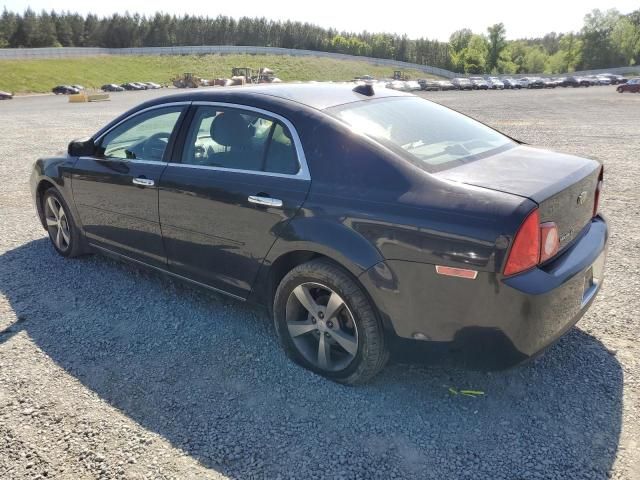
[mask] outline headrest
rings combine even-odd
[[[212,122],[210,133],[212,139],[217,143],[226,147],[244,146],[249,142],[251,134],[249,130],[247,121],[238,112],[226,111],[217,115]]]

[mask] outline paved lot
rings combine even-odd
[[[56,257],[36,219],[26,183],[34,157],[64,150],[69,139],[87,135],[125,109],[159,92],[123,93],[107,103],[67,104],[65,98],[49,96],[0,101],[0,479],[44,478],[79,479],[100,478],[370,478],[567,479],[640,479],[640,274],[640,95],[618,95],[609,87],[577,90],[428,93],[427,97],[464,112],[529,143],[599,159],[606,163],[606,185],[603,206],[612,230],[607,282],[595,304],[579,325],[536,362],[508,371],[492,372],[468,368],[471,360],[447,357],[419,347],[401,355],[370,386],[350,388],[330,383],[291,364],[279,349],[269,320],[261,310],[184,286],[98,256],[69,261]],[[449,387],[483,390],[486,396],[478,398],[451,395]]]

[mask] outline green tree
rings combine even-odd
[[[17,23],[16,16],[13,12],[9,12],[5,7],[1,16],[0,17],[0,48],[3,48],[11,46],[11,40],[17,27]]]
[[[464,72],[477,74],[486,72],[486,60],[488,52],[487,43],[484,37],[477,35],[473,35],[470,40],[468,46],[462,51],[464,66]]]
[[[626,17],[622,17],[615,25],[611,33],[611,41],[613,46],[623,58],[627,65],[635,65],[640,54],[640,26],[634,24],[630,18]]]
[[[500,56],[506,45],[506,30],[503,23],[499,23],[487,28],[488,35],[488,52],[486,65],[487,71],[492,72],[496,71],[498,67]]]
[[[564,35],[560,41],[560,52],[563,57],[563,71],[558,73],[572,72],[576,70],[581,66],[582,60],[583,43],[577,34],[569,33],[571,34]]]
[[[466,50],[473,35],[472,31],[467,28],[456,31],[449,37],[449,51],[452,68],[457,71],[464,71],[464,59],[463,52]]]
[[[544,50],[541,46],[536,46],[532,47],[529,47],[526,51],[523,62],[523,68],[526,73],[540,73],[544,72],[546,65],[548,56]]]
[[[621,14],[616,9],[611,9],[604,12],[598,9],[596,9],[585,16],[584,25],[582,31],[583,48],[582,53],[584,67],[587,69],[602,68],[613,66],[621,59],[613,47],[611,40],[611,35],[616,25],[621,18]]]

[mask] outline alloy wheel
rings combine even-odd
[[[66,212],[58,199],[51,195],[49,195],[45,203],[45,214],[46,224],[51,238],[55,245],[59,250],[64,252],[69,249],[71,242],[70,226]]]
[[[358,351],[358,331],[353,315],[340,295],[327,286],[313,282],[299,284],[293,289],[288,298],[286,308],[286,323],[289,334],[297,350],[303,355],[305,359],[317,368],[326,371],[339,371],[345,369],[354,359]]]

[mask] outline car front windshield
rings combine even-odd
[[[468,117],[442,106],[417,97],[404,97],[352,103],[332,108],[327,111],[349,125],[353,130],[368,136],[390,148],[412,163],[429,172],[438,171],[475,160],[517,146],[514,141],[494,130]]]

